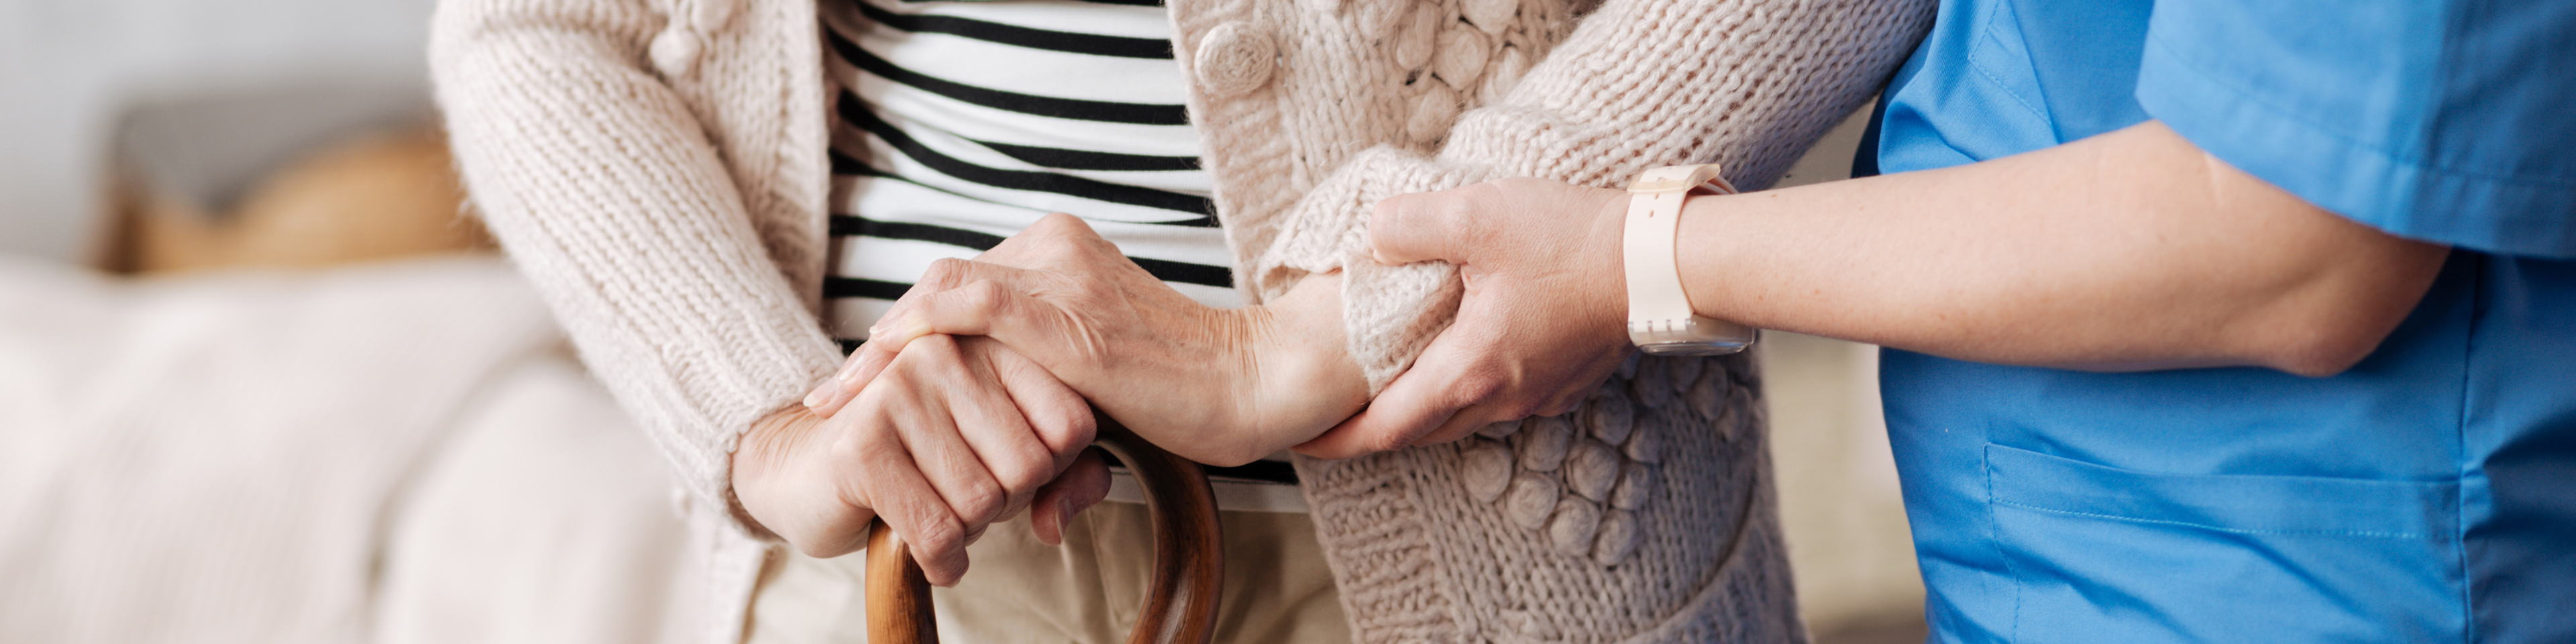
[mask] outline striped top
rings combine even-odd
[[[970,258],[1054,211],[1080,216],[1148,271],[1197,301],[1224,308],[1241,305],[1231,286],[1230,257],[1209,200],[1210,178],[1199,166],[1200,139],[1184,108],[1185,87],[1171,49],[1169,15],[1151,0],[1015,0],[988,2],[893,0],[844,0],[824,3],[827,73],[833,90],[831,259],[826,281],[827,326],[847,349],[866,339],[866,330],[937,258]]]
[[[825,0],[822,9],[833,103],[830,267],[825,281],[826,325],[847,351],[864,341],[869,327],[939,258],[971,258],[1054,211],[1079,216],[1149,272],[1198,302],[1222,308],[1242,305],[1231,283],[1230,256],[1209,200],[1210,176],[1199,167],[1200,139],[1184,108],[1186,86],[1171,52],[1169,14],[1154,0]],[[1230,510],[1305,512],[1292,467],[1276,456],[1238,468],[1208,468],[1219,507]],[[1142,490],[1119,470],[1109,500],[1142,503]]]

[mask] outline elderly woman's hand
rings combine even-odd
[[[912,343],[903,353],[863,350],[851,363],[870,367],[873,380],[821,413],[795,405],[755,425],[733,456],[733,483],[743,510],[760,525],[814,557],[838,556],[864,547],[871,519],[881,518],[909,543],[928,580],[942,586],[954,584],[967,568],[966,548],[991,524],[1034,506],[1032,521],[1042,541],[1058,542],[1065,520],[1106,496],[1107,472],[1097,456],[1085,450],[1094,435],[1093,415],[1081,398],[1028,359],[989,339],[936,336]]]
[[[908,353],[932,333],[992,337],[1034,360],[1105,413],[1162,447],[1193,460],[1220,465],[1240,464],[1305,441],[1354,413],[1366,400],[1366,383],[1344,349],[1336,276],[1313,277],[1266,305],[1225,310],[1196,303],[1146,272],[1075,217],[1057,213],[972,261],[942,260],[881,320],[868,345]],[[818,409],[828,409],[854,385],[840,383],[841,391],[818,395]],[[867,383],[871,366],[853,363],[859,373],[850,382]]]

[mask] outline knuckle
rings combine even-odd
[[[1435,203],[1429,215],[1448,229],[1460,229],[1476,220],[1476,213],[1478,209],[1474,199],[1443,199]]]
[[[1052,212],[1042,217],[1026,231],[1042,237],[1053,237],[1065,235],[1071,233],[1079,223],[1079,219],[1067,213],[1059,212]]]
[[[884,432],[869,430],[842,437],[831,446],[833,462],[855,465],[853,469],[833,468],[843,473],[838,476],[855,478],[897,463],[908,462],[909,454],[896,439]]]
[[[1363,443],[1367,450],[1374,452],[1385,452],[1404,448],[1410,445],[1413,437],[1409,434],[1402,434],[1386,433],[1372,437]]]
[[[904,536],[914,549],[927,553],[944,553],[961,549],[964,545],[965,532],[962,525],[952,519],[943,516],[915,522],[913,534]]]
[[[1006,297],[1006,293],[1002,285],[992,280],[979,280],[959,289],[959,296],[967,307],[975,313],[989,315],[1002,307]]]
[[[1453,192],[1439,194],[1440,198],[1435,203],[1435,211],[1441,216],[1455,222],[1472,221],[1474,214],[1490,205],[1511,202],[1512,184],[1508,179],[1475,184]]]
[[[874,450],[865,437],[852,433],[846,433],[836,437],[827,444],[826,453],[833,463],[863,463],[869,460]]]
[[[1011,491],[1023,493],[1033,492],[1051,480],[1053,474],[1050,460],[1039,458],[1025,458],[1020,461],[1008,466],[997,468],[994,474],[1003,487]]]
[[[1505,379],[1489,372],[1475,372],[1459,378],[1452,387],[1450,403],[1463,406],[1496,399],[1501,396],[1508,390],[1509,386]]]
[[[1097,433],[1096,418],[1090,413],[1087,405],[1069,404],[1045,415],[1051,419],[1034,423],[1043,440],[1055,450],[1078,453],[1093,440]]]
[[[918,285],[935,288],[950,288],[958,276],[963,275],[967,268],[968,261],[956,258],[941,258],[933,261],[918,282]]]
[[[979,481],[968,485],[958,495],[956,509],[961,517],[980,524],[989,521],[998,516],[1007,504],[1008,497],[1005,491],[994,481]]]

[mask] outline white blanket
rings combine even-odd
[[[402,262],[319,273],[242,273],[128,282],[31,261],[0,258],[0,642],[634,642],[678,639],[703,603],[693,549],[668,501],[669,481],[647,445],[599,389],[560,355],[560,341],[543,307],[503,262],[482,258]]]

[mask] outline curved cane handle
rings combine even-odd
[[[1152,445],[1104,415],[1099,415],[1095,443],[1125,463],[1146,493],[1153,528],[1155,557],[1151,584],[1127,644],[1206,644],[1212,639],[1222,581],[1222,550],[1212,489],[1201,466]],[[938,640],[927,581],[905,544],[881,521],[872,526],[865,579],[868,638],[873,644],[935,644]]]

